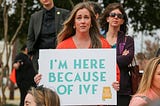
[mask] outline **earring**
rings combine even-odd
[[[75,29],[75,26],[72,27]]]

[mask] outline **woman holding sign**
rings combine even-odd
[[[83,2],[78,4],[77,4],[72,11],[68,19],[64,22],[64,26],[60,33],[58,34],[57,43],[58,41],[57,49],[83,49],[100,48],[110,48],[110,46],[106,40],[105,40],[103,36],[101,36],[99,30],[95,15],[90,6],[88,2]],[[117,91],[119,90],[119,83],[120,82],[116,81],[112,83],[113,88]],[[41,79],[41,75],[37,75],[35,78],[35,82],[39,83],[40,80],[38,79]],[[117,79],[119,79],[118,77]]]
[[[73,49],[88,48],[110,48],[110,46],[100,34],[99,31],[99,27],[98,29],[96,20],[95,15],[90,8],[89,4],[87,3],[79,3],[79,4],[75,6],[75,7],[71,13],[70,17],[64,23],[64,27],[60,33],[58,35],[58,39],[57,37],[58,43],[57,49],[61,49],[65,48],[70,49],[75,48]]]
[[[110,48],[110,46],[108,43],[100,34],[98,26],[94,12],[92,11],[88,3],[87,2],[84,2],[77,4],[72,11],[68,19],[64,22],[64,26],[60,33],[59,32],[57,40],[58,42],[57,49],[82,49],[87,48],[85,49],[92,48]],[[113,85],[114,89],[118,91],[119,89],[119,78],[118,76],[118,81],[114,82]],[[118,66],[117,69],[118,70]],[[116,72],[118,73],[118,71]]]

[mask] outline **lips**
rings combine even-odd
[[[113,23],[117,24],[119,22],[117,21],[113,21]]]
[[[80,26],[80,28],[84,29],[85,28],[87,27],[85,26]]]

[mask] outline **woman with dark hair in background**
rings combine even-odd
[[[120,69],[120,89],[118,92],[117,105],[120,106],[128,106],[130,101],[130,95],[132,94],[131,85],[131,81],[129,73],[128,65],[132,62],[134,55],[134,41],[132,37],[128,36],[126,36],[127,28],[127,20],[128,22],[127,16],[121,3],[110,3],[105,9],[100,19],[101,31],[102,29],[101,34],[105,36],[106,40],[108,41],[112,48],[116,48],[117,56],[117,63]]]

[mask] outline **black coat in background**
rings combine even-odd
[[[28,90],[29,90],[31,86],[36,87],[36,83],[34,81],[34,77],[36,74],[36,73],[33,66],[32,62],[28,56],[29,55],[27,55],[23,53],[19,53],[16,57],[14,63],[19,62],[20,62],[21,65],[19,67],[16,71],[16,79],[17,85],[20,91],[20,106],[24,106],[24,100]]]
[[[32,61],[36,72],[38,73],[38,66],[39,52],[38,48],[35,47],[37,46],[35,46],[38,41],[41,31],[42,24],[43,18],[43,14],[44,10],[43,12],[44,9],[40,10],[31,15],[28,31],[27,42],[28,53],[32,55],[33,55],[33,57]],[[65,9],[54,7],[55,9],[55,26],[56,36],[61,29],[63,25],[63,23],[66,19],[68,16],[70,11]],[[53,49],[56,47],[56,41],[53,45],[54,48]]]

